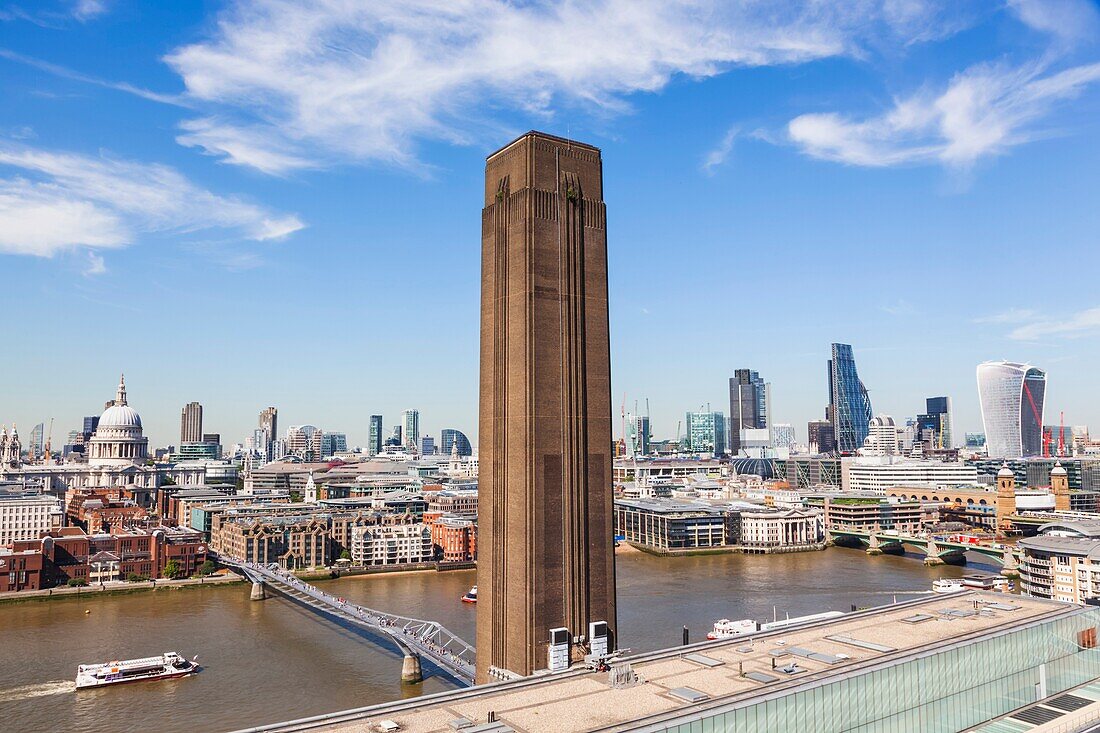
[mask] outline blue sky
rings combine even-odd
[[[381,411],[391,426],[405,407],[418,407],[427,431],[454,426],[476,436],[480,215],[484,155],[531,127],[580,139],[603,148],[609,232],[614,405],[649,398],[656,434],[669,437],[688,408],[728,409],[726,380],[736,367],[754,367],[773,383],[774,419],[794,423],[799,438],[825,405],[825,362],[830,341],[851,342],[877,414],[914,415],[927,395],[952,395],[959,430],[981,429],[973,367],[986,358],[1029,361],[1049,371],[1048,422],[1100,424],[1100,398],[1093,377],[1099,353],[1100,11],[1091,0],[873,0],[733,3],[584,0],[555,4],[493,0],[151,3],[119,0],[0,1],[0,283],[7,309],[0,422],[29,425],[54,416],[59,436],[109,399],[122,370],[154,444],[177,441],[180,406],[195,398],[206,405],[206,429],[241,440],[265,405],[277,405],[283,425],[311,422],[364,442],[368,414]]]

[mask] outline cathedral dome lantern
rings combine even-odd
[[[143,463],[147,459],[148,441],[144,436],[140,417],[136,411],[128,405],[124,376],[121,376],[115,399],[109,404],[100,417],[96,432],[90,440],[89,462],[93,465],[123,465]]]

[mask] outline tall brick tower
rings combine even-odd
[[[525,675],[546,667],[550,628],[566,627],[575,642],[571,652],[575,658],[587,638],[589,621],[607,621],[613,645],[616,623],[613,545],[611,427],[606,221],[599,148],[532,131],[487,157],[482,262],[478,541],[477,680],[488,681],[490,667]]]

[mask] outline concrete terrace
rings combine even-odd
[[[1077,607],[1062,603],[997,593],[967,592],[944,597],[933,597],[877,608],[797,628],[756,634],[749,638],[708,642],[636,656],[629,660],[643,683],[624,689],[611,688],[608,674],[576,669],[566,673],[438,694],[414,700],[349,711],[331,725],[308,727],[333,733],[368,733],[383,719],[397,722],[402,733],[453,733],[452,721],[463,718],[481,727],[491,711],[504,726],[474,730],[546,733],[634,730],[707,709],[723,707],[767,695],[780,695],[806,685],[827,683],[883,663],[895,663],[926,651],[1078,611]],[[288,725],[254,729],[259,730],[302,730]],[[793,662],[798,671],[783,672]]]

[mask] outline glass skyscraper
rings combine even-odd
[[[383,435],[383,415],[371,415],[369,419],[369,434],[367,450],[369,456],[374,456],[382,451]]]
[[[441,453],[444,455],[451,455],[454,446],[457,446],[457,451],[459,456],[466,457],[472,455],[472,446],[466,435],[457,429],[443,429],[441,435]]]
[[[691,453],[709,453],[715,456],[720,456],[725,453],[726,440],[725,417],[721,412],[687,412],[686,419],[688,448]]]
[[[1046,381],[1046,373],[1028,364],[1003,361],[981,363],[977,368],[977,380],[988,456],[992,458],[1018,458],[1042,454],[1042,431]]]
[[[869,432],[869,424],[873,414],[868,392],[859,378],[851,346],[847,344],[833,343],[831,351],[832,357],[828,363],[829,385],[829,416],[833,425],[836,450],[842,453],[853,453],[862,446]]]
[[[402,438],[406,447],[411,450],[418,449],[420,434],[419,411],[414,409],[410,409],[403,412],[403,427]]]
[[[769,427],[768,401],[770,386],[759,376],[758,372],[747,369],[738,369],[729,381],[730,401],[730,411],[729,428],[731,453],[738,456],[741,446],[741,438],[740,431],[744,429],[765,429]]]

